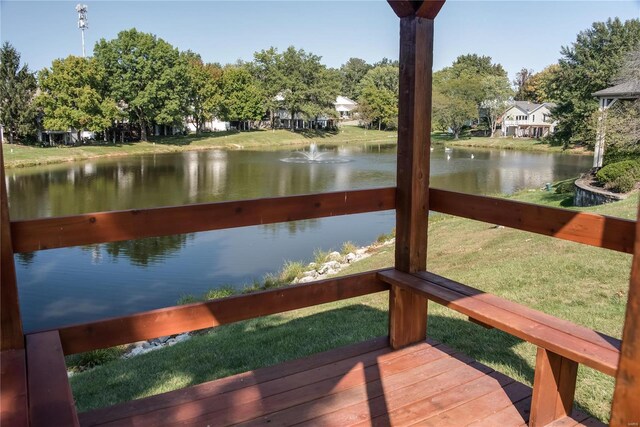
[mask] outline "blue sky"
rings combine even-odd
[[[373,63],[383,57],[398,58],[398,20],[385,1],[341,1],[158,1],[85,1],[89,8],[89,29],[86,35],[89,55],[96,40],[115,37],[119,31],[133,27],[156,34],[180,49],[190,49],[201,54],[205,61],[227,63],[234,62],[238,59],[250,60],[254,51],[274,46],[283,49],[292,44],[321,56],[326,65],[336,67],[355,55]],[[506,1],[448,0],[436,21],[434,69],[449,65],[459,54],[474,53],[490,56],[506,68],[511,78],[523,67],[539,70],[558,60],[561,47],[574,41],[578,32],[587,28],[594,22],[617,16],[624,19],[640,18],[640,0],[608,1]],[[0,5],[0,38],[13,44],[32,69],[39,69],[49,65],[53,59],[81,53],[80,32],[76,27],[75,1],[2,1]]]

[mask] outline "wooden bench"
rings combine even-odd
[[[611,376],[616,375],[620,352],[620,340],[490,294],[429,272],[405,273],[395,270],[386,270],[377,274],[379,278],[389,284],[412,292],[464,314],[477,323],[501,330],[538,346],[531,411],[531,426],[546,425],[571,414],[574,398],[578,363],[583,364]]]

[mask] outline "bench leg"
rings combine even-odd
[[[414,343],[425,341],[426,337],[427,303],[426,298],[416,293],[398,286],[392,285],[389,293],[390,297],[389,312],[389,328],[390,346],[394,349],[398,349]]]
[[[530,420],[529,427],[537,427],[544,426],[560,418],[571,415],[572,410],[576,384],[578,363],[542,348],[538,348],[536,362]]]

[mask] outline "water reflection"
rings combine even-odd
[[[211,288],[227,285],[241,286],[279,268],[285,260],[311,261],[315,249],[339,249],[343,241],[350,240],[357,245],[366,245],[394,227],[394,212],[375,213],[300,221],[178,236],[172,236],[16,255],[16,263],[24,325],[27,331],[173,305],[184,294],[201,294]],[[121,209],[140,208],[389,186],[395,185],[396,146],[387,144],[318,148],[334,157],[350,158],[352,162],[337,164],[301,164],[280,162],[291,150],[255,151],[203,151],[84,162],[25,169],[8,169],[7,174],[11,218],[22,219]],[[589,157],[507,151],[454,149],[446,153],[442,147],[433,147],[430,186],[472,193],[510,193],[521,188],[542,187],[544,183],[575,176],[590,166]]]

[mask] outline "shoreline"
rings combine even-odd
[[[215,150],[279,149],[289,147],[306,147],[313,143],[325,145],[397,143],[397,132],[369,130],[354,126],[344,126],[336,132],[318,131],[292,132],[288,130],[261,130],[242,132],[224,132],[161,138],[145,142],[44,147],[9,144],[3,144],[5,169],[16,169],[51,165],[82,161],[144,155]],[[447,147],[493,149],[578,155],[593,155],[583,147],[576,147],[565,150],[560,147],[553,147],[535,140],[526,139],[473,137],[456,141],[443,138],[436,134],[432,138],[432,145],[443,145]]]

